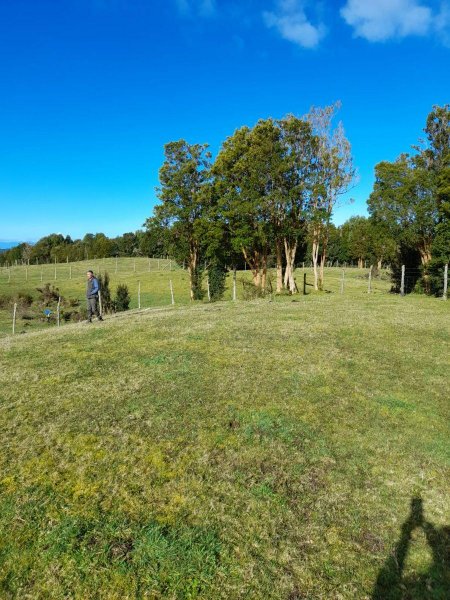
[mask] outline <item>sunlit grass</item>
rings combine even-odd
[[[388,294],[389,281],[369,295],[364,275],[355,273],[344,296],[339,293],[339,274],[328,273],[326,288],[333,292],[246,302],[168,306],[111,317],[101,324],[66,326],[0,339],[0,438],[0,598],[187,598],[217,599],[371,598],[379,571],[392,560],[413,497],[422,497],[425,517],[439,533],[449,522],[448,488],[449,305],[441,300],[414,296],[402,298]],[[410,598],[446,598],[445,584],[423,530],[417,527],[410,542],[404,575]],[[402,598],[392,590],[385,589],[386,598]]]

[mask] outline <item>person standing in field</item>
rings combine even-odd
[[[99,321],[102,321],[103,319],[99,311],[98,304],[99,294],[100,290],[99,283],[92,270],[87,270],[87,285],[86,292],[87,302],[88,322],[92,322],[92,316],[96,315]]]

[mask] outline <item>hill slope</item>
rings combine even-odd
[[[256,302],[167,309],[113,319],[97,325],[74,325],[0,340],[0,431],[2,442],[0,465],[0,597],[45,598],[291,598],[399,598],[400,574],[411,598],[445,598],[445,526],[448,522],[448,418],[449,328],[447,304],[432,299],[379,296],[354,299],[330,295],[303,297],[297,302]],[[402,574],[398,572],[399,553],[409,549]],[[423,500],[424,524],[419,508]]]

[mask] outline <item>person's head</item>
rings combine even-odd
[[[94,274],[92,270],[88,270],[87,273],[87,277],[88,279],[92,279],[94,276]]]

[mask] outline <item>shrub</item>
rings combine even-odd
[[[220,265],[215,265],[210,267],[208,271],[208,276],[210,295],[211,301],[217,301],[222,299],[225,289],[225,285],[227,273],[226,269]]]
[[[18,292],[17,299],[17,303],[22,307],[29,307],[31,306],[33,302],[33,298],[29,293],[23,292]]]
[[[49,306],[53,302],[57,302],[60,296],[59,289],[47,283],[41,288],[36,288],[40,295],[40,300],[44,306]]]
[[[203,268],[199,266],[195,270],[192,275],[192,280],[193,292],[194,300],[203,300],[205,293],[202,288]]]
[[[129,293],[127,284],[119,284],[117,287],[116,294],[113,305],[114,310],[119,312],[128,310],[131,299]]]
[[[106,271],[103,275],[99,274],[97,278],[98,280],[100,289],[101,297],[102,309],[103,313],[108,313],[112,312],[113,308],[113,301],[111,297],[111,294],[109,286],[110,280],[109,275]]]

